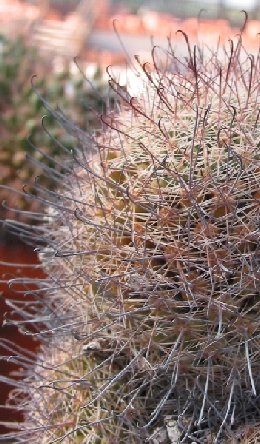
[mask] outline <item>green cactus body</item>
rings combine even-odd
[[[42,425],[46,428],[44,442],[129,443],[159,442],[155,434],[165,428],[167,416],[175,420],[179,431],[178,442],[236,442],[236,429],[243,424],[258,420],[260,387],[259,336],[259,208],[260,194],[259,59],[244,55],[240,37],[236,46],[221,59],[214,51],[207,60],[194,53],[175,74],[159,67],[155,60],[149,71],[146,64],[142,65],[143,89],[135,99],[122,99],[119,114],[111,113],[102,118],[105,127],[104,132],[95,136],[96,153],[88,159],[85,153],[75,159],[75,169],[65,179],[53,202],[45,228],[48,246],[39,254],[50,277],[50,294],[47,300],[61,319],[61,332],[74,336],[76,345],[71,345],[72,359],[67,350],[62,357],[63,344],[42,348],[56,363],[43,371],[35,394],[31,389],[28,405],[34,405],[36,393],[51,393],[51,401],[47,400],[44,414],[42,397],[30,417],[30,425],[34,430],[39,417]],[[81,350],[93,341],[97,342],[90,354]],[[83,388],[79,397],[74,394],[80,384]],[[66,324],[66,314],[73,320]],[[171,443],[169,432],[165,442]],[[51,415],[54,421],[48,430]]]
[[[102,80],[98,72],[96,80],[97,86],[95,94],[89,84],[84,84],[80,76],[72,76],[69,70],[56,74],[52,61],[41,58],[35,48],[27,48],[21,37],[13,41],[9,41],[0,35],[0,43],[2,47],[2,56],[0,60],[0,90],[1,94],[0,103],[0,120],[1,150],[0,154],[1,172],[0,183],[1,189],[0,194],[1,200],[11,198],[10,187],[20,190],[25,183],[29,184],[35,195],[34,176],[41,176],[41,185],[50,188],[54,185],[52,173],[56,164],[56,173],[55,177],[57,180],[58,164],[62,156],[64,169],[69,166],[65,164],[66,150],[71,150],[75,148],[74,143],[73,125],[70,121],[65,130],[55,121],[55,113],[50,113],[48,107],[54,106],[62,111],[63,124],[70,119],[76,120],[83,127],[93,127],[99,125],[99,120],[89,108],[93,107],[100,111],[104,109],[106,105],[102,97],[107,95],[107,85],[102,84]],[[22,194],[16,193],[14,201],[9,201],[10,206],[15,205],[21,210],[39,211],[41,205],[37,199],[26,199]],[[18,213],[13,214],[9,208],[2,208],[1,218],[18,218]],[[48,106],[34,90],[31,84],[31,80],[38,93],[48,97]],[[67,87],[70,82],[73,92],[72,96],[66,93]],[[45,132],[40,130],[42,114],[46,114],[43,122]],[[45,161],[45,175],[40,166]],[[63,145],[63,149],[57,144],[56,139]],[[33,158],[34,162],[28,162],[28,157]],[[48,130],[53,137],[49,137]],[[36,145],[40,150],[35,150]],[[61,167],[60,171],[64,171]]]

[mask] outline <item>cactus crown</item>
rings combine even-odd
[[[153,65],[139,63],[141,70],[135,72],[142,80],[142,90],[134,99],[111,76],[110,85],[120,97],[119,112],[115,109],[100,117],[105,129],[85,138],[85,147],[73,155],[74,165],[55,194],[42,189],[48,208],[45,224],[34,228],[35,239],[46,244],[39,253],[49,279],[39,285],[29,311],[32,317],[41,310],[34,323],[43,342],[37,366],[28,358],[24,366],[30,368],[22,387],[13,392],[13,401],[27,393],[26,407],[28,411],[22,431],[16,435],[22,440],[25,435],[34,442],[37,437],[46,442],[122,443],[165,442],[238,442],[236,428],[259,419],[260,364],[259,359],[259,197],[260,164],[259,83],[260,58],[246,54],[239,35],[237,44],[231,43],[229,50],[211,52],[206,56],[196,46],[185,60],[177,61],[169,43],[166,67],[159,66],[153,49]],[[44,302],[38,298],[41,292],[46,293]]]

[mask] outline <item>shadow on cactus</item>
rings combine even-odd
[[[54,194],[41,189],[47,208],[44,224],[34,227],[33,238],[45,244],[38,250],[49,280],[39,283],[39,292],[47,294],[41,304],[35,291],[35,305],[27,308],[24,323],[33,321],[42,345],[36,366],[31,359],[16,358],[24,368],[26,377],[13,393],[10,403],[25,408],[26,418],[15,436],[18,441],[26,442],[140,443],[239,442],[244,432],[259,421],[260,405],[259,243],[260,163],[259,82],[260,58],[247,55],[240,36],[220,53],[189,48],[188,59],[176,60],[169,43],[166,66],[158,63],[162,59],[158,49],[153,49],[153,63],[131,68],[143,85],[134,99],[111,76],[110,85],[118,94],[121,106],[101,117],[103,131],[89,135],[81,152],[73,154],[74,165]],[[19,232],[21,224],[12,226]]]

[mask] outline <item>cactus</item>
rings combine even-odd
[[[69,133],[58,126],[52,114],[44,107],[44,103],[35,93],[31,85],[31,78],[36,75],[33,80],[34,87],[43,95],[48,98],[48,103],[54,107],[59,107],[68,119],[77,121],[85,130],[97,125],[97,119],[93,113],[88,110],[92,107],[100,110],[104,109],[105,104],[102,96],[106,96],[107,86],[102,83],[101,74],[97,75],[96,83],[99,96],[93,90],[88,83],[84,82],[79,74],[72,76],[68,69],[56,74],[52,62],[39,57],[36,48],[27,48],[22,38],[11,42],[0,35],[1,54],[0,59],[0,86],[1,90],[0,111],[1,151],[0,155],[1,173],[0,184],[6,186],[1,191],[1,201],[8,198],[10,206],[14,205],[23,210],[39,211],[40,205],[40,200],[26,200],[21,194],[17,194],[14,201],[10,201],[11,197],[9,186],[21,190],[25,182],[34,185],[34,176],[41,175],[41,184],[50,188],[54,186],[51,173],[43,175],[39,164],[45,160],[45,168],[53,169],[54,162],[62,157],[66,159],[66,150],[73,150],[73,129]],[[2,207],[1,219],[13,216],[9,209]],[[40,130],[42,114],[45,114],[44,125],[46,132]],[[72,94],[67,93],[69,81]],[[28,161],[28,156],[34,160],[34,164]],[[53,139],[49,137],[47,131],[51,132]],[[59,139],[60,146],[54,139]],[[35,151],[35,145],[40,149]],[[14,217],[18,218],[18,212]]]
[[[142,82],[137,97],[133,98],[111,77],[110,84],[120,97],[120,106],[101,116],[104,130],[90,134],[83,149],[73,154],[74,164],[55,193],[45,192],[47,210],[44,224],[34,227],[33,238],[40,243],[39,254],[49,279],[38,284],[34,303],[23,313],[18,302],[12,306],[25,317],[25,327],[30,316],[43,345],[35,367],[33,359],[21,360],[26,371],[22,386],[18,383],[10,401],[24,406],[26,419],[15,438],[32,442],[81,442],[95,444],[198,442],[237,442],[244,436],[252,437],[251,428],[259,422],[260,369],[259,356],[260,339],[259,314],[259,190],[260,168],[259,82],[260,58],[251,56],[243,49],[241,37],[222,53],[191,50],[185,33],[190,57],[177,61],[169,43],[166,66],[160,65],[154,49],[152,66],[138,61],[140,70],[133,71]],[[13,224],[19,232],[22,226]]]

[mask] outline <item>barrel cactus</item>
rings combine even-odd
[[[189,57],[178,62],[169,44],[166,65],[160,64],[153,50],[153,64],[139,63],[139,69],[134,70],[141,84],[138,93],[134,98],[111,77],[110,86],[117,91],[120,102],[101,119],[103,127],[85,139],[85,145],[73,155],[74,165],[54,194],[41,188],[47,207],[44,225],[34,226],[33,237],[39,241],[39,254],[49,278],[44,283],[40,282],[26,320],[31,316],[42,344],[37,363],[27,359],[24,364],[26,377],[13,393],[11,403],[19,402],[25,409],[25,421],[16,438],[33,442],[130,443],[235,443],[247,436],[250,443],[250,427],[257,434],[260,404],[260,341],[259,306],[260,161],[259,84],[260,60],[244,51],[241,36],[222,53],[191,50],[188,43]],[[38,297],[41,292],[45,293],[44,302]]]

